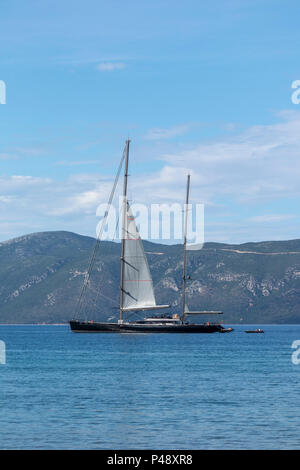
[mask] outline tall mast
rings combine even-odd
[[[127,184],[128,170],[129,150],[130,140],[127,140],[125,150],[126,153],[125,158],[124,181],[123,186],[123,196],[122,219],[121,243],[121,258],[120,289],[120,322],[122,322],[123,310],[124,288],[123,289],[124,279],[124,268],[125,240],[126,236],[125,231],[125,224],[127,209]]]
[[[182,322],[184,321],[186,305],[185,296],[186,298],[186,267],[187,255],[186,253],[187,235],[188,211],[189,198],[190,180],[190,176],[188,173],[187,178],[186,198],[185,211],[184,233],[184,253],[183,268],[183,272],[182,293],[182,314],[181,318]]]

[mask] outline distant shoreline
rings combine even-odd
[[[69,323],[0,323],[0,326],[69,326]],[[264,325],[265,326],[296,326],[300,325],[300,323],[231,323],[229,322],[225,324],[227,325],[238,326],[246,326],[250,325],[255,326],[255,325],[260,326]]]

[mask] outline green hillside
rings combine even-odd
[[[188,258],[188,273],[191,277],[187,289],[188,304],[190,309],[219,310],[224,311],[224,323],[300,323],[300,240],[251,243],[236,245],[208,243],[199,252],[190,252]],[[24,236],[0,244],[0,323],[66,322],[75,316],[77,302],[95,242],[93,238],[81,236],[70,232],[44,232]],[[84,318],[103,320],[117,315],[119,299],[120,245],[112,242],[101,242],[81,315]],[[157,300],[163,304],[172,304],[171,313],[179,312],[181,305],[182,245],[170,246],[145,242],[144,244],[153,278]]]

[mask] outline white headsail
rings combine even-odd
[[[140,235],[133,215],[127,201],[127,207],[124,224],[124,257],[123,261],[124,265],[123,278],[123,303],[122,310],[141,310],[163,308],[169,307],[168,305],[158,306],[157,307],[154,292],[152,278]]]

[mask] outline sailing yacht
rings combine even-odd
[[[199,333],[230,332],[232,328],[225,328],[218,323],[212,323],[208,322],[203,324],[190,323],[186,321],[187,315],[206,315],[210,314],[219,315],[222,311],[208,311],[190,312],[186,304],[186,290],[187,240],[188,206],[189,200],[190,174],[187,178],[184,236],[183,271],[182,292],[182,313],[171,316],[160,315],[162,316],[145,317],[141,320],[129,321],[127,317],[134,312],[154,311],[169,308],[169,305],[158,305],[156,302],[151,274],[139,232],[127,198],[127,185],[130,141],[127,139],[123,156],[124,164],[124,170],[122,221],[122,232],[120,266],[120,297],[119,318],[118,322],[105,322],[70,320],[71,331],[79,333],[105,332],[124,333]],[[123,164],[122,160],[119,169]]]

